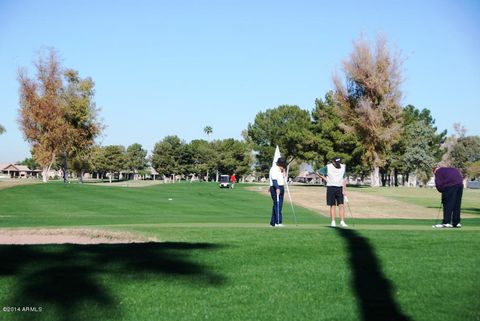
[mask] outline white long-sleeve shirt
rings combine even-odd
[[[280,167],[276,165],[272,166],[269,172],[270,187],[271,186],[273,186],[273,180],[276,180],[278,185],[280,186],[284,186],[285,184],[285,178],[282,171]]]

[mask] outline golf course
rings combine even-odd
[[[269,228],[272,203],[264,185],[237,184],[234,189],[219,189],[216,183],[188,183],[135,185],[122,183],[104,184],[52,183],[21,185],[0,189],[0,235],[15,242],[0,244],[0,320],[274,320],[348,320],[471,321],[480,320],[479,281],[480,190],[464,190],[461,229],[433,229],[439,208],[440,195],[433,189],[411,188],[349,188],[352,194],[347,218],[348,228],[330,228],[327,212],[294,204],[296,224],[289,201],[284,204],[284,228]],[[425,209],[426,218],[390,218],[382,213],[390,199],[397,212],[413,207]],[[311,204],[325,204],[325,188],[311,185]],[[18,235],[56,235],[55,242],[30,241]],[[67,235],[89,236],[91,242],[71,242]],[[381,203],[356,201],[371,195],[383,198]]]

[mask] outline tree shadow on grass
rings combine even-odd
[[[413,321],[403,313],[394,298],[392,285],[383,273],[379,262],[372,247],[369,243],[367,239],[361,236],[355,231],[347,229],[337,229],[338,234],[343,237],[346,242],[350,255],[349,259],[353,274],[352,284],[357,297],[359,306],[362,316],[362,320],[367,321]]]
[[[2,306],[19,307],[42,307],[42,312],[11,313],[11,317],[23,320],[56,319],[61,318],[72,321],[117,319],[121,314],[120,306],[111,288],[104,285],[108,279],[108,285],[126,278],[148,282],[157,278],[166,279],[184,280],[187,284],[207,286],[220,286],[226,281],[223,276],[212,271],[209,267],[193,261],[189,256],[192,251],[219,249],[219,245],[204,243],[146,243],[83,245],[0,245],[0,278],[13,277],[14,282],[8,302],[1,302]]]

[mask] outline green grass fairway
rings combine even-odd
[[[137,188],[51,183],[16,187],[0,190],[0,228],[86,227],[127,231],[155,237],[162,242],[119,244],[81,245],[0,245],[0,320],[172,320],[284,320],[447,321],[480,321],[479,286],[480,219],[464,219],[462,229],[433,230],[430,220],[356,220],[355,228],[333,229],[327,227],[328,219],[304,209],[296,208],[298,226],[292,225],[292,215],[289,205],[285,204],[286,228],[268,228],[271,206],[269,196],[237,187],[233,190],[220,190],[216,184],[184,183]],[[42,312],[13,312],[26,307],[41,308]],[[469,208],[480,209],[480,199],[472,199]],[[412,189],[409,201],[421,192]]]

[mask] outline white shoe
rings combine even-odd
[[[332,221],[330,225],[332,227],[336,227],[336,222],[334,221]]]
[[[340,224],[341,227],[348,227],[348,225],[343,221],[341,221]]]
[[[452,226],[455,228],[461,228],[462,226],[459,222],[456,226]]]
[[[276,227],[284,227],[284,225],[282,224],[275,224]]]
[[[454,227],[450,224],[448,223],[446,224],[438,224],[431,226],[434,228],[450,228]]]

